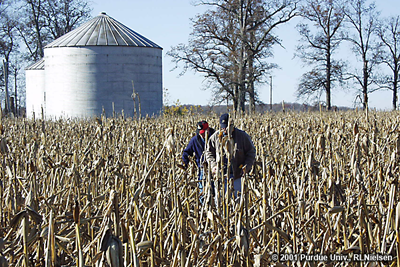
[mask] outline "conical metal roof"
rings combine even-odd
[[[45,48],[60,47],[89,46],[128,46],[143,47],[162,48],[153,42],[122,24],[106,14],[104,11],[96,17],[70,32],[60,37],[45,47]]]
[[[30,65],[25,69],[27,70],[44,70],[45,68],[45,63],[43,58],[34,63]]]

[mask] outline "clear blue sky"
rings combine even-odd
[[[207,105],[211,99],[211,91],[203,90],[205,86],[202,76],[193,72],[187,72],[183,77],[178,77],[181,69],[170,71],[174,66],[166,54],[172,47],[180,43],[188,44],[188,37],[192,30],[190,18],[205,11],[205,7],[193,6],[191,0],[175,0],[171,1],[161,0],[134,1],[130,0],[92,0],[93,17],[103,11],[128,27],[163,47],[163,87],[169,90],[169,102],[173,103],[179,99],[180,103],[185,104]],[[275,70],[272,75],[273,83],[273,103],[288,102],[296,102],[295,91],[300,78],[304,71],[304,66],[298,58],[293,58],[294,50],[300,37],[295,29],[296,21],[283,26],[278,29],[278,36],[282,39],[285,49],[276,46],[274,50],[275,57],[271,60],[280,66],[280,69]],[[390,91],[376,92],[370,95],[369,107],[379,109],[391,109],[392,96]],[[376,5],[382,12],[382,16],[400,15],[400,0],[377,0]],[[336,90],[332,96],[332,105],[352,107],[356,92],[351,90],[345,92]],[[258,88],[261,101],[265,103],[270,103],[270,84],[265,84]],[[355,64],[359,64],[352,54],[345,56]]]

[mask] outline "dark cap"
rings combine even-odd
[[[198,128],[200,134],[204,134],[205,132],[209,127],[207,122],[205,121],[202,121],[198,122],[198,124],[197,128]]]
[[[222,114],[220,117],[220,127],[223,128],[227,128],[229,119],[229,114],[225,113],[226,114]]]

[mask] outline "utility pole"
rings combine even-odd
[[[272,76],[270,76],[270,111],[272,111]]]

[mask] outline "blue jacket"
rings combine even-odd
[[[196,163],[200,170],[200,168],[202,161],[202,157],[205,145],[204,141],[198,133],[190,140],[190,141],[186,148],[183,150],[182,159],[186,167],[188,165],[189,161],[189,156],[191,156],[195,155],[195,157]],[[210,128],[210,138],[215,131],[214,129]]]

